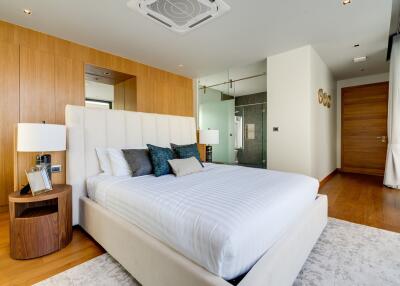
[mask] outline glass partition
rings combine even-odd
[[[232,69],[213,75],[201,78],[198,81],[199,86],[198,95],[198,119],[199,129],[215,129],[219,130],[219,144],[212,146],[212,157],[214,163],[235,164],[252,167],[266,168],[266,106],[267,102],[266,85],[265,60],[251,65]]]

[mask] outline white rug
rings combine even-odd
[[[369,285],[373,286],[390,285],[400,285],[400,234],[330,218],[328,224],[301,271],[294,284],[296,286],[326,286]],[[140,284],[111,257],[107,253],[52,277],[35,285],[46,286],[52,285],[63,286],[77,285],[82,286],[123,285],[136,286]]]

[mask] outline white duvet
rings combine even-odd
[[[89,197],[112,212],[126,219],[211,272],[227,280],[234,278],[248,271],[257,261],[290,227],[315,200],[318,189],[318,181],[308,176],[235,166],[207,164],[202,172],[178,178],[168,175],[157,178],[151,175],[139,177],[116,177],[101,175],[89,178],[87,182]]]

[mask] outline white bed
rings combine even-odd
[[[87,184],[89,197],[107,209],[139,227],[216,275],[228,280],[232,279],[248,271],[255,263],[291,226],[314,202],[318,191],[318,180],[300,175],[234,166],[206,164],[203,172],[177,178],[172,175],[157,177],[151,175],[140,177],[116,177],[101,175],[88,178]]]
[[[78,223],[91,235],[143,285],[192,286],[231,285],[221,277],[228,279],[250,270],[239,284],[240,286],[271,285],[291,285],[327,222],[327,200],[325,196],[316,196],[318,182],[305,176],[237,167],[207,165],[204,172],[180,178],[165,176],[158,178],[151,176],[136,178],[113,178],[105,176],[96,176],[100,171],[95,152],[95,147],[133,148],[142,146],[148,143],[166,147],[170,142],[178,144],[189,144],[195,141],[195,126],[193,118],[120,111],[97,110],[73,106],[66,106],[66,122],[68,129],[67,180],[73,187],[73,210],[74,224]],[[87,190],[91,198],[87,198]]]

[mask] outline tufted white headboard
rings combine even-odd
[[[80,106],[67,105],[65,115],[67,131],[66,174],[66,183],[72,185],[73,191],[73,225],[79,224],[79,198],[86,195],[86,178],[98,174],[100,170],[95,148],[100,147],[129,148],[139,148],[151,144],[168,147],[170,143],[183,144],[190,144],[196,142],[196,127],[194,117],[187,117],[115,110],[108,110],[87,108]]]

